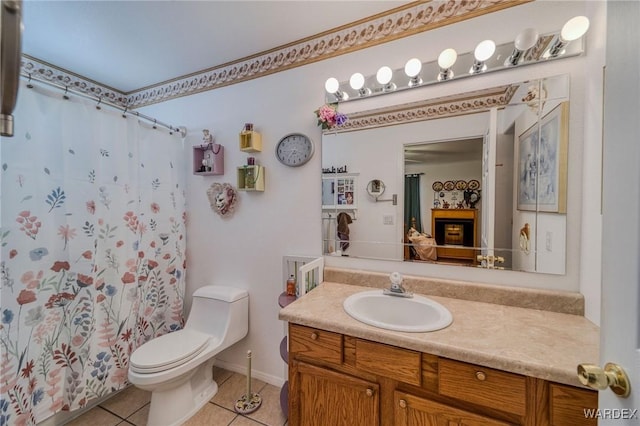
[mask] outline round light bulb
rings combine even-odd
[[[351,88],[355,90],[359,90],[359,89],[363,88],[365,81],[365,77],[360,73],[354,73],[351,77],[349,81]]]
[[[408,60],[405,66],[404,70],[406,75],[412,78],[417,76],[420,72],[422,67],[422,64],[420,60],[416,58],[411,58],[413,59]]]
[[[590,23],[588,18],[584,16],[576,16],[565,23],[561,31],[561,39],[568,42],[578,39],[584,35],[587,31]]]
[[[516,49],[521,51],[525,51],[529,49],[535,45],[538,40],[539,35],[537,30],[533,28],[526,28],[516,37],[514,45]]]
[[[339,83],[337,79],[332,77],[326,80],[325,85],[325,89],[328,93],[332,94],[336,93],[339,89]]]
[[[495,52],[496,46],[494,41],[490,40],[484,40],[477,45],[474,52],[474,56],[477,61],[483,62],[489,59]]]
[[[457,58],[457,53],[454,49],[450,48],[441,52],[438,58],[438,64],[440,68],[444,69],[448,69],[456,62]]]
[[[384,85],[388,84],[392,79],[393,75],[393,72],[390,67],[386,66],[383,66],[377,71],[376,78],[379,84]]]

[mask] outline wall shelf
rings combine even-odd
[[[262,152],[262,142],[260,133],[253,131],[242,131],[239,136],[239,146],[241,151],[246,152]]]
[[[283,386],[280,393],[280,405],[282,410],[285,417],[289,417],[288,416],[289,386],[289,385],[288,381],[286,381]]]
[[[284,292],[280,294],[278,301],[280,307],[283,308],[297,299],[297,297],[288,295],[286,294],[288,293]]]
[[[265,191],[265,171],[264,166],[252,165],[243,166],[237,167],[237,189],[243,191]]]
[[[197,145],[192,147],[193,153],[193,174],[202,176],[213,175],[224,175],[224,147],[219,144],[206,144],[204,145]],[[203,159],[209,161],[207,166],[203,165]]]
[[[288,336],[284,336],[280,344],[280,355],[284,362],[288,364],[288,357],[289,359],[288,352]]]

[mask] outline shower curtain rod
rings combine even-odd
[[[67,94],[71,94],[90,100],[97,102],[96,107],[100,107],[102,104],[122,112],[124,117],[125,114],[132,115],[149,122],[156,126],[160,126],[169,130],[172,135],[173,132],[177,132],[184,138],[187,134],[187,129],[183,126],[175,127],[162,122],[136,111],[129,111],[126,107],[124,108],[100,97],[89,95],[69,87],[51,82],[34,76],[30,74],[25,74],[21,73],[20,77],[28,81],[46,85],[64,91],[64,97]]]

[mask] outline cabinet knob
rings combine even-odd
[[[486,379],[486,375],[485,373],[481,371],[477,371],[475,374],[476,378],[480,381],[485,381]]]
[[[399,405],[401,408],[405,408],[407,407],[407,403],[406,400],[402,399],[400,400],[399,401]]]
[[[315,339],[316,341],[319,337],[318,333],[314,332],[312,332],[311,335],[311,339],[315,341]]]
[[[374,392],[371,388],[367,388],[366,390],[366,394],[368,397],[372,397],[374,393]]]

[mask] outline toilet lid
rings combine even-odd
[[[191,329],[185,329],[170,333],[151,340],[141,346],[132,353],[130,360],[130,366],[134,371],[142,373],[153,373],[163,371],[184,363],[192,359],[205,349],[211,336]]]

